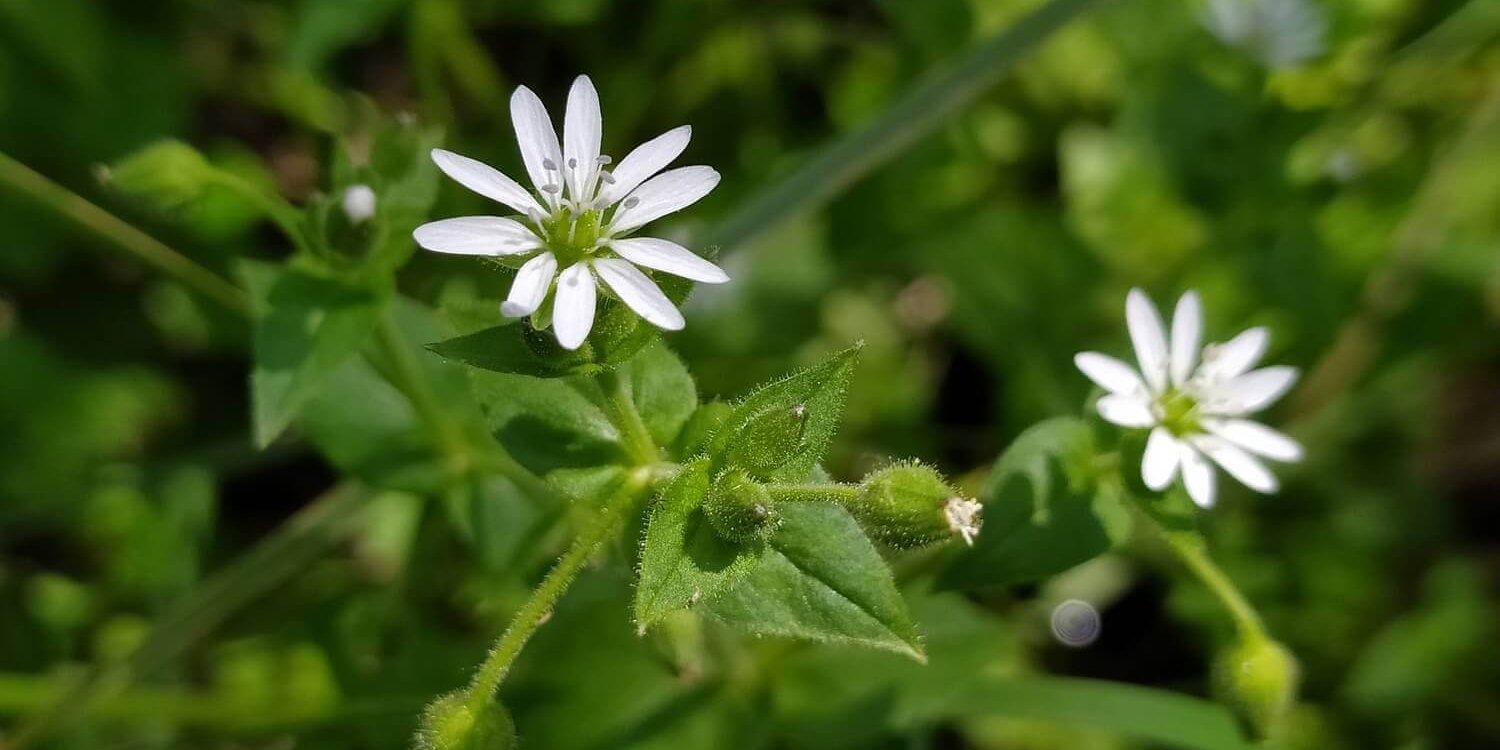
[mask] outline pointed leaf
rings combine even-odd
[[[655,624],[668,614],[713,599],[752,568],[764,552],[764,547],[736,544],[723,539],[710,527],[701,507],[712,480],[710,463],[705,457],[687,464],[663,493],[652,509],[643,544],[635,603],[635,617],[638,627],[643,630]]]
[[[289,424],[320,385],[342,363],[359,351],[373,328],[381,306],[376,294],[295,268],[283,268],[257,263],[246,263],[243,272],[257,312],[253,343],[255,363],[251,376],[253,420],[256,445],[264,447],[274,440]]]
[[[722,456],[736,444],[750,450],[773,450],[772,445],[744,445],[740,440],[742,431],[757,417],[770,411],[803,407],[806,412],[801,442],[790,446],[780,446],[777,455],[757,457],[756,464],[778,466],[765,477],[774,481],[804,481],[822,458],[841,421],[843,404],[849,380],[863,344],[838,352],[821,363],[759,388],[737,404],[723,426],[716,432],[709,449],[712,455]]]
[[[920,660],[926,658],[905,603],[883,558],[844,508],[826,503],[785,504],[781,508],[784,520],[758,565],[727,591],[707,605],[707,610],[723,621],[754,634],[786,636],[829,642],[854,644],[898,652]]]

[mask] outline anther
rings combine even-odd
[[[549,184],[543,185],[540,189],[544,192],[551,194],[556,194],[560,191],[560,187],[556,184]]]
[[[623,206],[628,209],[633,208],[640,203],[639,198],[635,197],[630,197],[625,200]]]
[[[544,170],[551,171],[556,171],[557,167],[556,163],[550,158],[545,158],[542,163]]]
[[[577,169],[578,164],[576,158],[568,158],[568,165],[570,169]]]
[[[615,184],[616,180],[610,172],[606,171],[600,171],[600,180],[606,184]]]
[[[601,165],[608,165],[612,163],[612,159],[610,156],[602,154],[596,158],[597,164]]]

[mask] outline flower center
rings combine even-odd
[[[1198,418],[1198,403],[1196,398],[1183,391],[1171,389],[1157,399],[1154,408],[1161,425],[1176,437],[1183,437],[1190,434],[1201,433],[1203,429]]]
[[[594,254],[597,250],[602,234],[603,214],[596,208],[577,212],[567,207],[561,207],[541,220],[539,230],[547,250],[556,255],[560,267],[567,267]]]

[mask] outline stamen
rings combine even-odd
[[[547,158],[543,160],[542,166],[543,165],[545,171],[556,171],[557,167],[556,163],[550,158]]]
[[[611,164],[613,160],[610,156],[601,154],[596,160],[597,164],[604,166]]]
[[[638,205],[640,201],[638,197],[630,197],[625,200],[623,206],[624,208],[629,209],[633,208]]]
[[[576,158],[568,158],[568,165],[570,169],[577,169],[578,165]]]
[[[606,184],[615,184],[616,180],[610,172],[606,171],[600,171],[600,179]]]
[[[541,186],[541,191],[551,194],[556,194],[560,192],[560,185],[550,183],[549,184]]]

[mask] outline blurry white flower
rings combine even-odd
[[[431,155],[440,169],[459,183],[520,213],[516,218],[485,216],[451,218],[424,224],[413,235],[423,248],[439,252],[525,259],[501,309],[506,316],[523,317],[539,311],[553,293],[550,319],[560,346],[576,350],[592,329],[599,281],[640,317],[665,330],[679,330],[685,323],[678,309],[641,268],[653,269],[703,283],[719,284],[729,280],[723,270],[678,244],[662,239],[629,236],[644,224],[693,204],[716,187],[721,176],[709,166],[688,166],[660,172],[686,148],[691,132],[687,125],[673,129],[635,148],[610,171],[611,158],[601,155],[602,118],[596,90],[587,75],[576,78],[568,96],[561,145],[544,105],[528,87],[518,87],[511,98],[512,119],[525,167],[536,190],[530,193],[514,180],[481,162],[438,148]]]
[[[1311,0],[1209,0],[1208,11],[1204,18],[1204,26],[1226,45],[1238,49],[1271,68],[1293,67],[1324,52],[1327,22],[1323,10]]]
[[[1075,356],[1075,363],[1082,372],[1108,392],[1095,405],[1101,417],[1121,427],[1151,429],[1142,462],[1142,481],[1153,490],[1165,489],[1180,472],[1189,496],[1201,507],[1211,507],[1215,498],[1215,475],[1210,460],[1246,486],[1261,493],[1275,492],[1279,482],[1260,458],[1287,462],[1301,460],[1302,447],[1288,436],[1244,417],[1270,406],[1292,386],[1298,374],[1294,367],[1275,366],[1252,370],[1263,354],[1270,336],[1265,328],[1250,328],[1223,344],[1212,344],[1199,351],[1203,323],[1201,304],[1196,292],[1185,293],[1177,303],[1169,338],[1157,309],[1141,290],[1133,289],[1127,297],[1127,323],[1140,370],[1108,355],[1088,351]]]
[[[377,197],[372,188],[364,184],[356,184],[346,189],[342,197],[342,208],[349,221],[354,224],[359,224],[369,220],[375,215],[377,204]]]

